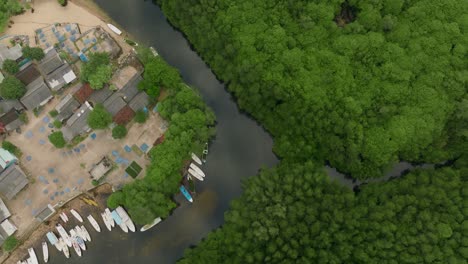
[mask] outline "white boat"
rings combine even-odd
[[[28,248],[28,252],[31,260],[33,264],[39,264],[36,254],[33,248]]]
[[[85,228],[82,224],[80,228],[82,232],[82,233],[86,238],[87,241],[91,241],[91,238],[89,233],[86,228]]]
[[[74,238],[72,241],[72,243],[73,247],[78,256],[81,257],[82,255],[81,249],[78,243]]]
[[[204,181],[204,178],[191,168],[189,168],[188,171],[190,175],[201,181]]]
[[[26,260],[27,264],[34,264],[33,260],[30,258],[29,258]]]
[[[70,210],[70,211],[75,218],[80,222],[83,222],[83,220],[79,213],[75,210],[73,209]]]
[[[116,208],[116,210],[119,215],[122,219],[123,221],[127,226],[130,231],[135,232],[136,230],[135,226],[128,214],[124,209],[124,208],[120,206]]]
[[[140,232],[143,232],[151,228],[161,222],[163,220],[159,217],[158,217],[154,219],[152,223],[145,225],[140,229]]]
[[[106,208],[105,211],[106,216],[107,214],[107,218],[112,228],[116,227],[115,226],[115,222],[112,216],[111,212],[109,208]]]
[[[106,213],[101,213],[102,218],[105,225],[108,230],[111,231],[112,229],[110,222],[110,220],[108,218]]]
[[[54,233],[52,232],[48,232],[46,235],[46,236],[48,239],[51,245],[56,245],[58,243],[58,239]]]
[[[153,48],[151,45],[150,50],[155,58],[156,57],[159,55],[155,49],[154,50],[154,46]]]
[[[196,154],[192,153],[191,152],[191,156],[192,160],[196,162],[197,164],[202,165],[202,161],[201,160]]]
[[[62,251],[66,257],[67,258],[71,257],[70,256],[70,253],[68,248],[66,244],[65,243],[61,237],[59,240],[59,242],[62,246]]]
[[[87,218],[91,224],[97,232],[101,232],[100,226],[99,225],[92,215],[88,215]]]
[[[112,217],[116,224],[119,225],[120,228],[126,233],[128,233],[128,229],[127,225],[123,222],[118,213],[115,210],[111,212]]]
[[[120,30],[115,26],[111,24],[107,24],[107,25],[112,31],[118,35],[121,35],[122,33],[122,31]]]
[[[71,247],[72,245],[70,237],[64,228],[59,224],[58,225],[57,223],[56,228],[60,235],[63,239],[63,240],[68,247]]]
[[[42,246],[43,254],[44,262],[47,263],[49,258],[49,254],[47,244],[46,242],[42,242]]]
[[[191,163],[190,165],[190,169],[191,168],[195,171],[200,175],[203,177],[205,177],[205,175],[203,171],[197,166],[193,163]]]
[[[77,235],[76,237],[75,235],[75,239],[78,244],[83,251],[86,250],[86,246],[84,241],[82,237]]]
[[[61,213],[61,214],[65,220],[66,223],[67,221],[68,223],[69,219],[66,213],[64,212]]]
[[[64,223],[68,222],[67,221],[65,217],[64,219],[64,217],[61,213],[59,216]]]
[[[79,226],[75,226],[74,230],[75,230],[76,235],[80,237],[85,241],[87,241],[86,235],[83,232]]]

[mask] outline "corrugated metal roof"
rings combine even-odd
[[[26,87],[28,91],[27,92],[20,100],[27,109],[30,110],[36,108],[45,103],[53,97],[51,92],[48,87],[45,83],[42,78],[39,78],[33,82]]]
[[[58,68],[64,64],[64,63],[60,57],[55,49],[51,49],[39,63],[39,67],[44,75],[47,75],[51,73]]]
[[[149,101],[149,97],[144,91],[140,92],[129,102],[129,107],[135,112],[142,109],[148,105]]]
[[[17,165],[12,165],[3,171],[0,175],[0,193],[8,199],[11,199],[26,186],[29,182],[24,173]]]
[[[113,93],[103,104],[105,109],[113,116],[115,116],[120,110],[126,106],[126,103],[118,93]]]

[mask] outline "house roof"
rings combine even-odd
[[[42,78],[37,78],[34,82],[30,83],[26,88],[27,88],[27,92],[26,93],[20,100],[27,109],[31,110],[41,105],[42,105],[53,97],[51,92],[45,83]]]
[[[62,121],[72,116],[76,109],[77,110],[80,106],[80,104],[70,93],[63,98],[55,108],[55,109],[59,114],[56,119],[60,121]]]
[[[90,87],[89,83],[85,83],[74,93],[74,97],[82,104],[83,103],[93,94],[94,90]]]
[[[135,113],[127,104],[125,107],[124,107],[119,111],[117,113],[112,120],[116,123],[120,125],[122,125],[128,122],[134,117]]]
[[[94,91],[89,98],[89,101],[94,103],[95,104],[103,103],[113,92],[107,87],[104,87],[103,89],[97,90]]]
[[[0,67],[3,66],[3,62],[7,59],[10,59],[15,61],[22,57],[22,47],[18,44],[10,48],[4,44],[1,44],[0,42]]]
[[[11,216],[11,214],[7,207],[6,206],[3,200],[1,198],[0,201],[0,222],[6,219]]]
[[[141,91],[129,102],[129,107],[135,112],[144,108],[145,107],[149,104],[149,97],[145,92]]]
[[[0,193],[8,199],[11,199],[26,186],[29,182],[24,173],[17,165],[13,165],[4,170],[0,175]]]
[[[51,73],[58,68],[64,64],[64,63],[60,57],[55,49],[51,49],[46,53],[44,58],[40,61],[39,66],[40,69],[44,75],[50,74]]]
[[[6,168],[15,162],[17,159],[13,154],[6,150],[2,148],[0,148],[0,169],[2,170]]]
[[[11,110],[4,114],[5,115],[0,116],[0,123],[2,123],[7,131],[11,131],[14,130],[23,124],[23,122],[19,119],[19,115],[16,111],[15,109],[11,109]]]
[[[60,89],[68,83],[76,79],[76,76],[71,68],[69,64],[63,64],[58,68],[51,73],[46,76],[46,81],[49,86],[52,90],[56,91]],[[68,76],[68,82],[65,78],[65,76]]]
[[[17,227],[11,222],[7,219],[5,219],[0,225],[1,232],[6,234],[7,236],[11,236],[13,233],[17,231]]]
[[[7,112],[11,110],[11,109],[20,110],[24,109],[24,108],[19,101],[20,100],[14,99],[6,99],[8,100],[4,100],[0,101],[0,112],[6,113]]]
[[[93,108],[91,106],[88,102],[85,102],[67,121],[65,126],[62,130],[65,140],[69,141],[71,140],[76,136],[80,134],[85,132],[90,129],[87,123],[87,118],[89,114]]]
[[[126,83],[124,87],[118,91],[126,102],[130,102],[139,92],[138,88],[138,84],[142,79],[143,78],[139,75],[136,75],[132,77],[130,81]]]
[[[41,222],[47,220],[51,215],[55,213],[55,209],[49,204],[47,205],[35,215],[33,216]]]
[[[113,116],[115,116],[120,110],[126,106],[126,102],[123,99],[118,93],[113,93],[103,104],[104,108]]]
[[[23,84],[27,85],[31,83],[35,80],[40,76],[40,73],[34,64],[30,64],[26,67],[25,67],[17,73],[16,73],[15,77],[19,79]]]
[[[126,66],[116,71],[109,83],[113,84],[117,89],[118,90],[122,89],[135,75],[138,75],[138,72],[134,67],[130,66]]]

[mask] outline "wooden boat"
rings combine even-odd
[[[191,152],[191,156],[192,160],[196,162],[197,164],[202,165],[202,161],[201,160],[196,154],[192,153]]]
[[[145,225],[140,229],[140,232],[143,232],[151,228],[161,222],[163,220],[159,217],[158,217],[154,219],[152,223]]]
[[[91,224],[97,232],[101,232],[100,226],[99,225],[92,215],[88,215],[87,218]]]
[[[191,163],[190,165],[190,169],[191,168],[195,171],[200,175],[203,177],[205,177],[205,175],[203,171],[197,166],[193,163]]]
[[[180,187],[180,190],[186,199],[191,203],[193,202],[193,198],[192,197],[185,187],[182,184]]]
[[[116,224],[119,225],[120,228],[126,233],[128,233],[128,228],[127,226],[122,220],[116,211],[115,210],[111,212],[112,217]]]
[[[42,246],[43,256],[44,262],[47,263],[49,258],[49,255],[47,243],[44,241],[43,243],[42,241]]]
[[[101,216],[106,227],[110,232],[112,229],[112,225],[111,227],[110,220],[108,218],[107,214],[105,213],[101,213]]]
[[[66,257],[67,258],[71,257],[70,256],[70,253],[68,248],[66,244],[65,243],[61,237],[59,240],[59,242],[62,246],[62,251]]]
[[[82,223],[83,221],[83,219],[77,211],[73,209],[70,210],[70,211],[73,216],[80,222]]]
[[[122,219],[122,220],[127,226],[130,231],[135,232],[136,230],[135,226],[131,219],[127,213],[124,209],[124,208],[120,206],[116,208],[116,211]]]
[[[204,181],[204,178],[191,168],[189,168],[188,171],[190,175],[201,181]]]
[[[59,224],[58,225],[57,223],[56,228],[60,235],[63,239],[63,240],[66,244],[69,247],[73,246],[72,245],[70,237],[64,228]]]
[[[110,29],[115,33],[118,35],[121,35],[122,33],[122,31],[120,30],[115,26],[111,24],[107,24],[107,25],[109,28]]]
[[[81,249],[78,243],[74,238],[72,241],[72,243],[73,247],[78,256],[81,257],[82,255]]]
[[[31,260],[33,264],[39,264],[36,254],[33,248],[28,248],[28,252]]]
[[[86,240],[90,242],[91,240],[90,234],[89,233],[86,228],[85,228],[82,224],[80,228],[82,232],[82,233],[86,238]]]

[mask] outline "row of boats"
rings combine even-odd
[[[192,176],[193,177],[200,181],[204,181],[204,179],[206,175],[205,174],[197,165],[202,165],[202,161],[196,154],[192,153],[191,156],[193,162],[190,163],[188,170],[188,177],[190,180]],[[187,200],[192,203],[193,202],[193,198],[190,193],[186,188],[185,186],[181,185],[180,188],[181,193],[182,193]]]

